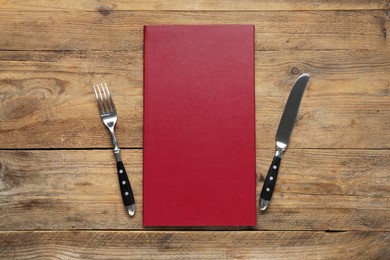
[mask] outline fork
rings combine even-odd
[[[130,183],[123,163],[121,157],[120,152],[114,130],[117,119],[117,114],[115,106],[111,95],[109,91],[106,83],[102,83],[98,84],[94,84],[93,87],[95,92],[96,100],[98,105],[99,113],[103,123],[108,129],[111,135],[112,141],[114,148],[113,149],[117,164],[117,170],[122,198],[125,208],[127,212],[130,216],[134,216],[135,212],[135,202],[134,197]]]

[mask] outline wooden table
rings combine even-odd
[[[120,1],[19,1],[1,0],[0,7],[0,259],[24,258],[105,259],[141,258],[190,259],[199,258],[273,258],[390,259],[390,3],[385,0],[355,0],[340,2],[335,0],[233,1]],[[313,76],[304,97],[289,148],[285,153],[275,193],[270,207],[266,213],[258,212],[257,226],[252,228],[142,228],[143,25],[172,24],[254,24],[256,28],[256,130],[258,194],[274,153],[274,135],[291,86],[299,73],[308,72]],[[133,182],[138,211],[134,218],[129,218],[123,208],[118,187],[115,164],[109,137],[99,118],[91,84],[104,80],[110,84],[119,115],[117,134],[127,169]]]

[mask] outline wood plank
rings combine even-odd
[[[0,148],[111,148],[110,139],[98,115],[91,84],[104,80],[110,84],[119,115],[117,130],[119,143],[122,147],[135,148],[142,148],[143,110],[143,69],[142,52],[82,51],[65,51],[61,52],[41,51],[1,51],[0,56]],[[256,51],[256,126],[257,148],[273,148],[275,132],[292,84],[299,73],[308,72],[313,76],[303,99],[297,124],[292,137],[290,148],[390,148],[390,105],[390,61],[390,49],[372,50],[288,51]]]
[[[88,12],[53,12],[13,11],[0,11],[0,29],[2,36],[0,40],[0,50],[7,50],[138,50],[142,50],[143,42],[143,25],[180,24],[254,24],[256,28],[255,50],[313,50],[346,49],[368,49],[375,50],[389,46],[389,38],[387,34],[389,27],[389,18],[386,12],[381,10],[371,11],[266,11],[250,12],[200,11],[190,12],[168,11],[155,11],[152,16],[148,11]]]
[[[390,84],[390,6],[388,0],[340,0],[228,1],[134,0],[34,1],[0,0],[0,140],[0,259],[64,258],[69,259],[194,259],[198,258],[229,259],[314,259],[342,259],[347,258],[390,259],[390,160],[390,98],[389,94]],[[120,146],[128,148],[142,148],[143,76],[143,24],[222,24],[227,23],[256,24],[256,63],[257,195],[261,188],[274,152],[274,136],[279,119],[292,84],[299,73],[308,72],[313,76],[305,95],[289,149],[284,155],[277,187],[270,208],[265,212],[257,211],[257,227],[159,228],[142,229],[142,149],[123,149],[123,157],[136,193],[137,215],[131,220],[124,211],[118,188],[114,158],[110,149],[110,139],[99,118],[91,89],[92,82],[105,81],[111,84],[120,115],[117,131]]]
[[[21,2],[8,0],[9,1],[2,1],[0,10],[18,10],[57,11],[68,10],[77,11],[75,10],[90,11],[109,12],[119,10],[148,10],[152,11],[161,10],[186,10],[190,11],[197,10],[222,10],[226,11],[261,10],[365,10],[384,9],[388,8],[388,1],[384,0],[355,0],[351,1],[323,0],[319,1],[307,0],[292,0],[284,1],[250,0],[234,1],[212,0],[189,1],[171,0],[163,1],[151,0],[147,1],[135,0],[131,1],[119,0],[104,2],[95,0],[81,1],[74,0],[60,1],[41,1],[38,3],[35,1],[29,0]]]
[[[0,230],[22,230],[91,229],[142,229],[142,150],[123,150],[123,157],[135,194],[137,213],[131,220],[124,210],[119,192],[114,159],[112,152],[108,150],[54,150],[0,151]],[[388,172],[390,167],[389,150],[339,150],[335,149],[325,150],[291,149],[285,153],[271,207],[264,213],[258,212],[256,230],[343,230],[390,231],[390,182]],[[273,150],[257,150],[257,179],[264,176],[257,184],[258,195],[273,155]]]
[[[263,259],[346,259],[350,258],[369,259],[387,259],[390,255],[390,232],[338,232],[334,233],[320,232],[281,232],[275,231],[271,232],[247,231],[236,232],[210,231],[187,232],[179,231],[139,231],[127,232],[123,231],[55,232],[0,232],[0,258],[5,259],[15,258],[20,259],[52,258],[81,259]]]
[[[390,154],[390,150],[359,150],[337,149],[289,149],[284,154],[277,185],[275,192],[300,194],[321,195],[336,195],[386,197],[390,197],[390,177],[387,170],[390,169],[390,161],[386,159]],[[266,177],[270,165],[274,154],[274,150],[265,150],[259,149],[257,152],[257,172],[259,176]]]

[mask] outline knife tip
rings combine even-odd
[[[310,74],[308,73],[304,73],[300,75],[299,78],[306,77],[310,78]]]

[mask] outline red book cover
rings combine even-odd
[[[144,162],[143,195],[143,226],[256,226],[256,203],[255,144],[254,45],[254,25],[178,25],[176,26],[144,26]]]

